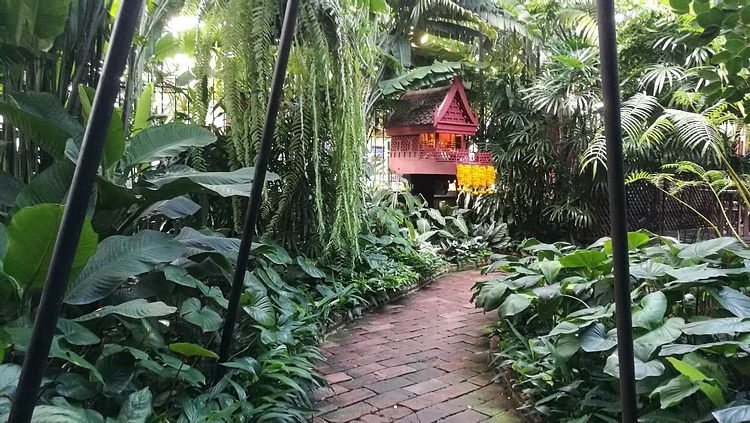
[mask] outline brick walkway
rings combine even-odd
[[[324,343],[323,350],[329,362],[317,369],[330,382],[330,389],[318,394],[318,412],[312,420],[316,423],[434,423],[516,423],[521,421],[512,411],[508,395],[498,383],[492,383],[487,363],[487,338],[481,335],[495,314],[485,315],[469,302],[473,283],[482,278],[477,271],[447,275],[416,293],[386,306],[377,313],[367,315],[355,324],[341,330]]]

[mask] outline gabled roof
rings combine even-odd
[[[431,132],[442,132],[469,135],[475,135],[478,122],[471,110],[460,78],[456,77],[449,86],[417,90],[403,94],[400,99],[404,107],[398,109],[393,112],[386,126],[389,135],[410,135]]]
[[[417,90],[408,92],[402,95],[399,100],[402,104],[403,108],[396,109],[392,114],[387,124],[388,127],[400,127],[414,125],[431,125],[433,122],[435,110],[444,100],[451,87],[451,86],[441,87]]]

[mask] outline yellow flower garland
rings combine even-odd
[[[494,184],[495,180],[495,171],[493,166],[477,166],[458,164],[456,170],[456,174],[457,178],[456,183],[458,190],[468,193],[470,192],[474,195],[483,194],[490,194],[494,192],[491,188]]]

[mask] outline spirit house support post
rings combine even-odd
[[[31,420],[38,396],[43,375],[47,365],[49,352],[61,309],[67,285],[98,169],[115,102],[120,90],[120,82],[130,51],[136,24],[141,12],[142,0],[121,0],[99,82],[82,142],[82,147],[74,174],[40,302],[9,417],[7,423],[27,423]]]
[[[626,211],[626,198],[624,180],[624,161],[623,154],[617,55],[615,18],[614,13],[614,0],[596,0],[599,39],[602,91],[606,144],[613,264],[613,271],[615,282],[616,321],[617,329],[620,390],[623,423],[636,423],[638,418],[634,369],[634,360],[628,253]]]

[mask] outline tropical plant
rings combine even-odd
[[[711,421],[711,416],[721,422],[741,422],[749,410],[742,399],[747,395],[744,361],[750,348],[747,306],[750,302],[745,290],[749,279],[743,264],[748,250],[732,238],[718,238],[691,244],[681,244],[675,240],[642,232],[628,233],[630,273],[634,281],[632,317],[635,336],[635,374],[638,385],[640,422],[688,421]],[[530,406],[550,421],[616,422],[619,412],[617,388],[618,368],[614,319],[611,240],[604,238],[584,249],[563,243],[545,244],[531,239],[522,244],[524,257],[498,256],[485,270],[489,276],[498,270],[503,273],[475,286],[476,305],[488,311],[497,310],[500,320],[495,328],[502,336],[501,351],[496,358],[498,364],[511,370],[515,385],[531,397]]]

